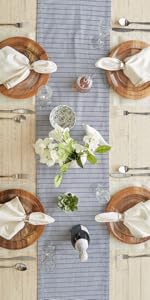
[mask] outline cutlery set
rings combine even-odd
[[[110,177],[117,178],[124,178],[138,176],[150,176],[150,173],[129,173],[127,174],[128,171],[133,171],[133,170],[137,171],[142,170],[150,170],[150,167],[129,167],[125,165],[123,165],[118,168],[118,173],[110,173]],[[141,115],[146,116],[150,115],[150,112],[130,112],[126,110],[124,110],[123,113],[124,116],[127,116],[131,114],[132,115]]]
[[[24,123],[22,122],[26,121],[26,116],[23,114],[34,114],[34,111],[29,109],[20,108],[18,109],[0,109],[0,113],[14,113],[18,114],[12,117],[0,117],[0,120],[9,120],[13,121],[17,123]]]
[[[128,173],[131,169],[131,171],[136,170],[134,171],[141,170],[150,170],[150,167],[138,167],[132,168],[125,165],[123,165],[118,168],[118,172],[110,173],[110,177],[117,178],[125,178],[139,176],[150,176],[150,172],[148,173]]]

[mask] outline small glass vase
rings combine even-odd
[[[85,93],[89,92],[90,88],[91,89],[93,82],[93,81],[90,75],[89,75],[83,74],[85,75],[80,75],[75,82],[75,87],[76,91],[83,93]]]

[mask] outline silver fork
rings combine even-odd
[[[136,115],[150,115],[150,112],[130,112],[126,110],[124,112],[123,110],[123,115],[135,114]]]
[[[121,254],[116,256],[118,257],[116,258],[123,259],[135,258],[142,257],[150,257],[150,254],[146,254],[136,255],[135,256],[126,254]]]
[[[26,174],[13,174],[11,175],[0,175],[0,178],[7,178],[20,179],[27,179],[28,177],[28,175]]]
[[[16,23],[0,23],[0,26],[14,26],[18,28],[19,28],[23,27],[23,23],[22,22],[18,22]]]

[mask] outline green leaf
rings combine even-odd
[[[56,175],[54,179],[54,183],[55,187],[59,187],[60,183],[61,184],[63,176],[61,174],[57,174],[59,175]]]
[[[97,159],[96,159],[95,155],[94,155],[89,152],[87,154],[87,160],[92,164],[96,164],[97,163]]]
[[[69,131],[65,131],[63,137],[65,141],[70,137]]]
[[[67,164],[63,164],[60,169],[61,173],[66,173],[70,165],[70,163],[65,163]]]
[[[79,167],[83,168],[83,163],[82,165],[81,157],[79,155],[76,159],[76,161],[79,166]]]
[[[99,146],[96,150],[96,153],[100,153],[101,154],[105,153],[111,149],[111,146],[107,145],[101,145],[103,146]]]

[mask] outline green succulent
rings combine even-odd
[[[64,193],[66,194],[62,194],[58,196],[58,204],[57,204],[59,208],[67,212],[72,212],[78,210],[78,197],[75,195],[71,193]]]

